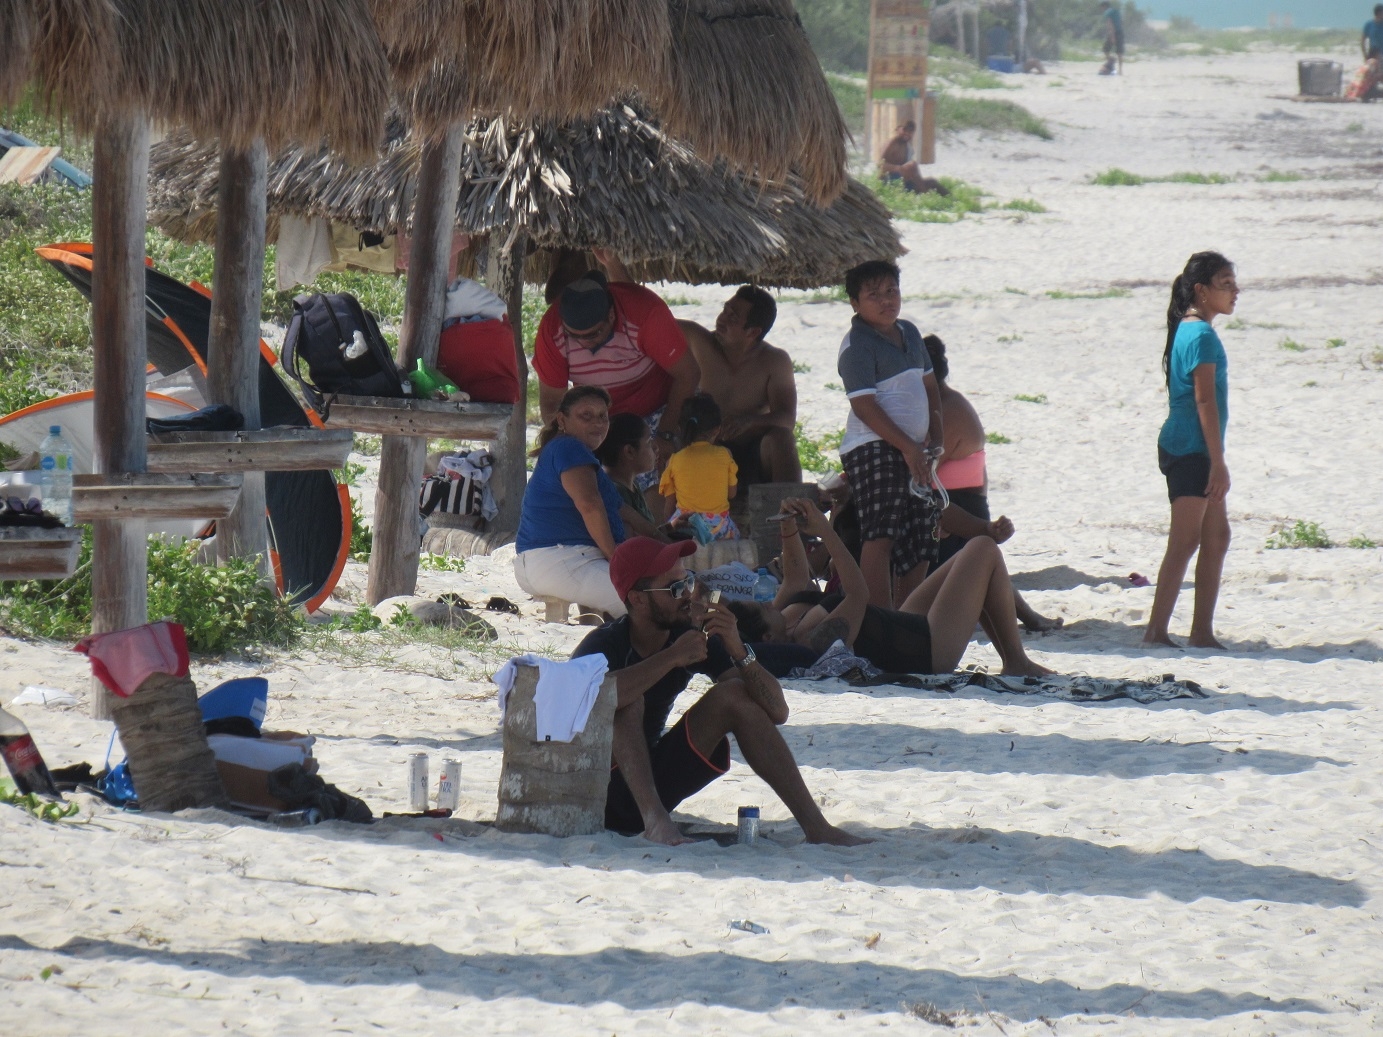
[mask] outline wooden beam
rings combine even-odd
[[[242,475],[199,474],[193,475],[161,475],[117,473],[105,475],[76,475],[74,479],[73,512],[75,522],[103,523],[127,519],[137,520],[143,536],[143,520],[168,518],[221,519],[230,514],[240,493]]]
[[[456,217],[463,132],[460,124],[453,124],[441,138],[424,142],[415,197],[405,311],[399,349],[399,365],[409,371],[419,359],[430,365],[435,363],[444,312],[450,249]],[[386,435],[383,441],[374,513],[375,525],[366,596],[369,603],[375,604],[390,597],[412,593],[416,587],[421,532],[417,502],[426,449],[426,439]]]
[[[211,473],[321,470],[343,468],[354,443],[350,430],[293,429],[220,432],[203,431],[163,433],[148,437],[148,471],[158,473]],[[242,487],[241,502],[246,491]]]
[[[393,437],[449,438],[494,440],[500,436],[514,408],[506,404],[460,402],[374,397],[351,397],[337,396],[331,406],[326,424],[328,428]]]
[[[263,140],[258,138],[247,150],[223,150],[220,158],[214,276],[209,335],[207,385],[209,403],[229,405],[242,414],[247,431],[261,427],[258,374],[266,213],[266,152]],[[263,470],[246,471],[238,502],[229,515],[217,521],[216,556],[221,565],[232,558],[255,559],[262,575],[268,579],[272,572],[269,555]]]
[[[0,528],[0,580],[63,579],[74,574],[80,555],[82,534],[79,528],[46,529],[18,527]]]
[[[514,336],[514,346],[519,385],[519,401],[512,409],[501,435],[494,445],[495,464],[490,483],[499,511],[490,527],[490,531],[517,532],[527,480],[526,451],[528,365],[524,348],[522,320],[523,268],[527,245],[525,235],[515,234],[508,248],[492,256],[487,278],[491,290],[507,300],[509,318]]]
[[[94,134],[92,203],[93,225],[92,312],[95,470],[101,474],[145,471],[145,372],[147,367],[144,248],[149,132],[144,112],[110,113]],[[116,520],[93,523],[93,632],[104,632],[142,625],[147,621],[147,542],[144,522]],[[93,680],[93,717],[110,718],[110,693]]]

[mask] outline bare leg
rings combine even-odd
[[[892,587],[891,556],[893,540],[889,539],[867,540],[862,544],[860,558],[860,567],[870,590],[870,603],[887,608],[893,607]]]
[[[639,808],[645,826],[644,837],[653,842],[668,845],[679,845],[690,841],[682,835],[659,798],[654,781],[648,747],[643,731],[643,702],[641,698],[615,711],[612,755]]]
[[[1049,618],[1043,616],[1030,606],[1016,589],[1014,595],[1014,605],[1017,618],[1024,628],[1031,632],[1047,632],[1062,627],[1064,621],[1063,617]]]
[[[930,562],[923,561],[903,575],[898,577],[895,584],[894,600],[901,602],[906,600],[925,580],[930,567]]]
[[[985,626],[1000,654],[1005,674],[1036,676],[1053,672],[1028,658],[1023,647],[1014,609],[1013,590],[1000,549],[989,537],[976,537],[967,542],[960,552],[938,569],[903,604],[901,611],[926,614],[931,630],[933,667],[938,672],[949,672],[958,663],[982,614],[986,620]]]
[[[841,830],[828,822],[815,802],[781,733],[765,711],[750,698],[742,680],[734,678],[716,684],[687,711],[687,722],[693,744],[707,758],[726,734],[733,735],[747,763],[778,795],[802,828],[807,842],[851,846],[873,841]]]
[[[1221,648],[1225,647],[1214,637],[1213,621],[1221,580],[1223,565],[1229,547],[1231,535],[1227,517],[1225,500],[1207,502],[1201,524],[1199,553],[1196,566],[1193,621],[1187,644],[1196,647]]]
[[[1143,643],[1176,646],[1170,637],[1168,627],[1188,564],[1200,545],[1201,528],[1207,502],[1203,497],[1183,496],[1175,499],[1171,505],[1171,524],[1166,551],[1157,576],[1155,596]]]
[[[760,441],[760,457],[762,466],[772,482],[783,482],[798,483],[802,481],[802,472],[796,444],[792,431],[782,428],[775,428],[768,431]]]

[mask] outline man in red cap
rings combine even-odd
[[[855,845],[870,841],[832,826],[819,811],[777,726],[787,721],[789,710],[779,681],[763,668],[739,637],[734,615],[722,603],[702,604],[694,594],[695,582],[681,562],[697,548],[692,540],[666,544],[640,536],[621,543],[610,559],[610,579],[628,614],[589,633],[573,655],[604,654],[616,679],[618,694],[613,745],[615,764],[607,797],[605,827],[629,834],[641,832],[651,841],[671,845],[686,842],[668,811],[729,770],[729,734],[734,736],[746,763],[775,790],[801,826],[808,842]],[[708,675],[716,682],[670,730],[663,731],[674,701],[696,672]]]

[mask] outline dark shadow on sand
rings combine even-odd
[[[1383,645],[1364,639],[1338,644],[1279,646],[1260,640],[1237,641],[1223,638],[1224,650],[1187,647],[1182,636],[1172,635],[1179,647],[1141,645],[1145,626],[1098,619],[1083,619],[1073,621],[1056,630],[1034,635],[1024,635],[1025,648],[1041,653],[1077,652],[1082,653],[1115,649],[1121,653],[1146,656],[1149,671],[1182,660],[1231,657],[1284,659],[1308,663],[1328,658],[1355,659],[1371,662],[1383,661]],[[1058,669],[1060,665],[1048,664]]]
[[[1006,773],[1112,777],[1126,779],[1179,774],[1207,774],[1246,769],[1274,775],[1301,773],[1321,764],[1343,766],[1340,760],[1269,749],[1236,750],[1232,745],[1192,744],[1116,739],[1079,739],[1060,734],[1033,735],[965,732],[892,723],[789,724],[782,729],[799,763],[841,770],[918,770],[936,772]]]
[[[1111,574],[1099,575],[1082,572],[1065,565],[1059,565],[1029,572],[1012,572],[1010,578],[1015,589],[1021,591],[1045,591],[1068,590],[1079,586],[1096,587],[1108,585],[1130,586],[1125,575]]]
[[[207,973],[244,981],[289,979],[320,987],[358,984],[413,986],[485,1002],[503,999],[532,999],[546,1004],[575,1007],[612,1003],[632,1011],[673,1009],[687,1003],[764,1013],[790,1007],[830,1011],[893,1013],[904,1003],[928,1002],[946,1011],[988,1012],[1025,1023],[1046,1016],[1112,1015],[1199,1020],[1262,1012],[1327,1012],[1323,1005],[1306,998],[1273,999],[1254,993],[1215,990],[1165,991],[1124,983],[1084,990],[1062,980],[1035,981],[1012,975],[986,977],[933,968],[913,969],[871,962],[832,963],[799,959],[765,961],[727,951],[672,954],[617,948],[574,954],[480,952],[452,953],[431,944],[246,940],[240,953],[154,948],[77,937],[52,950],[16,936],[0,936],[0,949],[92,963],[145,963],[190,974]],[[720,933],[721,919],[706,917],[706,931]]]

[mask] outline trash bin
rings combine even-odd
[[[1340,96],[1342,88],[1343,68],[1339,62],[1314,60],[1303,60],[1298,62],[1299,93],[1304,96],[1334,97]]]

